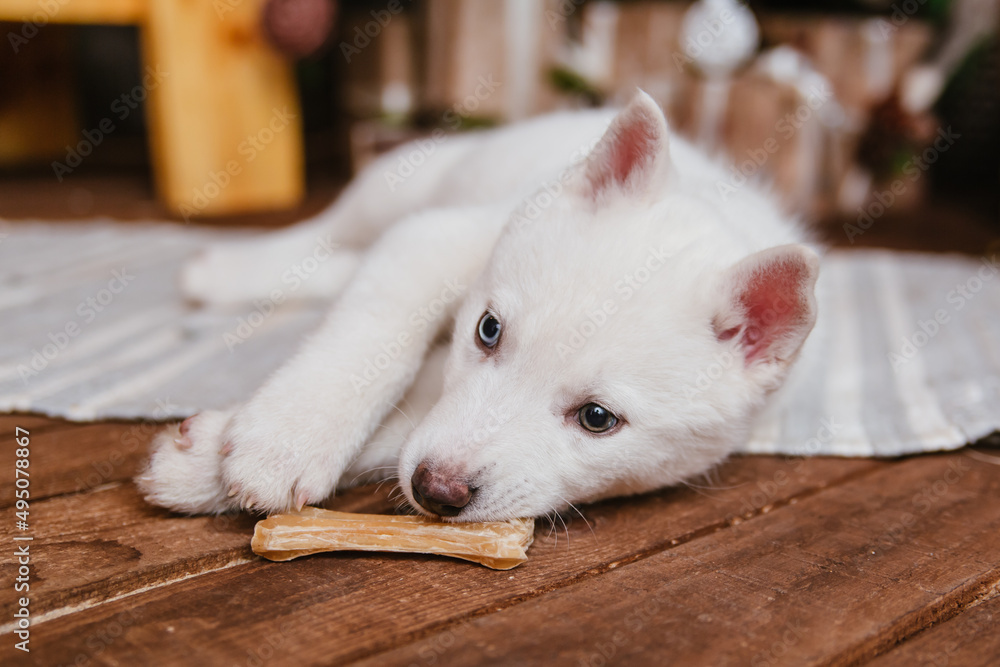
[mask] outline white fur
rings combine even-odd
[[[407,146],[377,161],[319,218],[254,243],[213,249],[186,269],[184,283],[192,297],[209,302],[251,298],[279,285],[283,270],[323,242],[340,244],[321,280],[302,294],[340,296],[320,330],[223,425],[222,412],[196,417],[180,449],[172,443],[179,433],[163,434],[139,483],[151,502],[184,512],[215,512],[244,506],[272,512],[324,498],[340,486],[397,474],[405,497],[413,503],[410,478],[421,461],[477,489],[457,521],[537,515],[581,501],[644,491],[680,482],[717,464],[745,439],[754,418],[782,383],[816,317],[811,297],[817,258],[800,244],[803,234],[766,194],[748,185],[723,201],[715,183],[727,179],[723,167],[668,133],[660,110],[641,92],[620,115],[606,110],[557,114],[504,129],[442,141],[417,171],[390,192],[386,177],[413,148]],[[722,340],[718,333],[747,319],[738,296],[761,267],[775,259],[803,267],[802,321],[784,330],[765,356],[745,363],[746,336]],[[621,417],[621,425],[607,434],[592,435],[575,420],[576,409],[594,400]],[[648,148],[620,182],[605,178],[616,162],[615,148],[637,135]],[[490,354],[476,343],[478,321],[488,307],[504,323],[501,344]],[[453,328],[447,363],[444,349],[427,355],[436,338]],[[724,376],[705,383],[703,370],[721,366]],[[373,373],[375,362],[390,357],[393,362]],[[255,271],[254,282],[233,286]]]

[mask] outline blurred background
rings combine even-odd
[[[641,86],[662,104],[674,129],[712,151],[732,156],[732,179],[718,185],[722,193],[749,178],[770,181],[789,209],[811,221],[831,244],[987,252],[1000,236],[1000,13],[997,0],[790,0],[701,2],[576,0],[206,0],[0,0],[0,219],[71,220],[106,217],[124,220],[168,219],[191,224],[281,226],[305,218],[326,206],[348,179],[375,156],[407,140],[423,138],[424,153],[451,134],[511,122],[548,111],[620,103]]]

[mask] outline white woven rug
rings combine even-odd
[[[118,224],[97,222],[84,224],[0,223],[0,411],[29,411],[76,420],[185,417],[202,409],[225,407],[245,399],[321,319],[322,305],[287,302],[266,316],[249,306],[232,311],[195,309],[182,301],[174,280],[179,266],[206,242],[237,233],[212,232],[164,224]],[[763,453],[883,456],[960,447],[1000,428],[1000,274],[990,262],[962,257],[876,251],[831,252],[822,265],[829,294],[819,305],[831,324],[814,368],[805,369],[821,380],[796,393],[788,409],[765,416],[746,450]]]

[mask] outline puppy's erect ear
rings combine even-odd
[[[663,184],[669,169],[669,152],[666,120],[661,109],[649,95],[639,90],[627,107],[618,113],[605,133],[585,161],[579,174],[578,188],[586,198],[597,201],[610,191],[617,190],[642,198],[657,191]]]
[[[741,350],[747,366],[769,366],[782,371],[794,360],[815,323],[816,311],[814,288],[819,269],[819,259],[815,252],[802,245],[793,244],[772,248],[753,254],[730,268],[723,277],[722,286],[725,305],[714,321],[716,337],[721,341],[734,340]]]

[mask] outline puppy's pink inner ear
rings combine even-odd
[[[659,132],[659,128],[653,119],[639,117],[630,119],[620,127],[613,128],[614,135],[605,155],[588,173],[592,197],[596,196],[613,185],[625,185],[635,172],[651,167],[662,140]]]
[[[652,98],[640,91],[623,110],[619,112],[589,156],[585,165],[581,190],[589,199],[598,200],[608,190],[618,190],[634,196],[643,197],[656,189],[659,182],[667,174],[669,159],[667,125],[662,111]]]
[[[764,251],[770,255],[754,266],[746,267],[740,266],[736,272],[735,306],[742,314],[742,325],[716,332],[718,339],[722,341],[738,336],[748,365],[757,360],[776,361],[787,361],[796,353],[815,322],[815,311],[812,294],[816,275],[815,262],[804,252],[785,252],[780,254]]]

